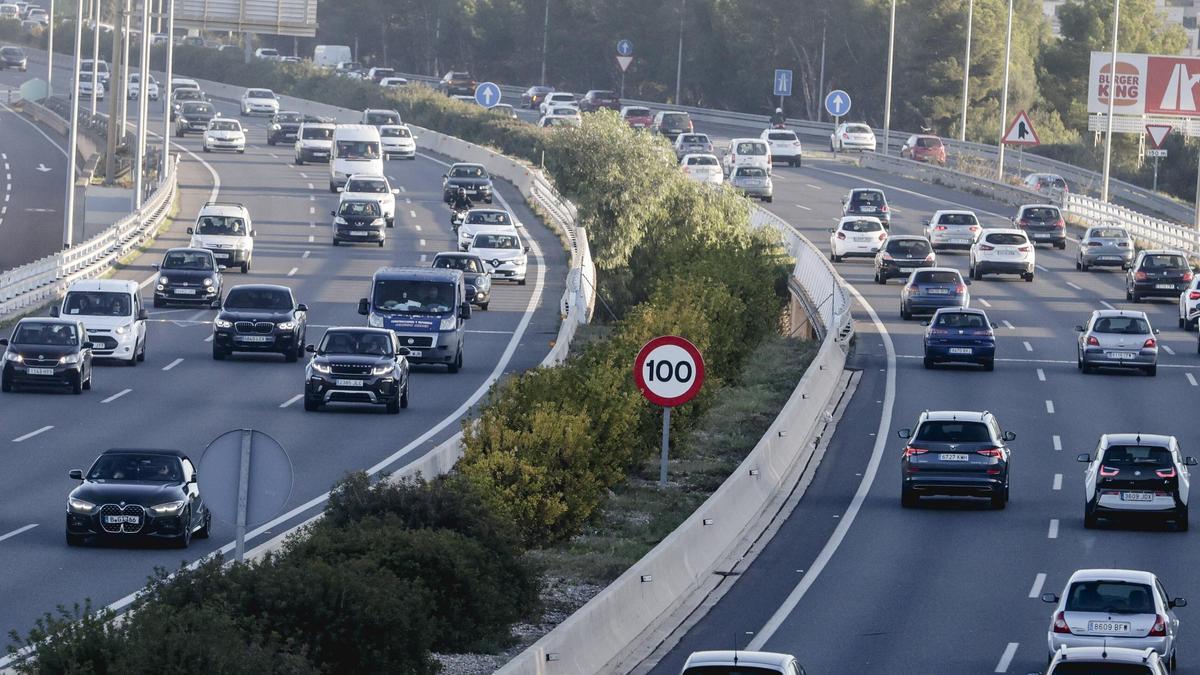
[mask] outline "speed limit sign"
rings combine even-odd
[[[634,376],[636,384],[646,399],[664,408],[660,476],[660,486],[666,483],[671,408],[683,404],[695,397],[699,391],[704,379],[704,364],[700,351],[689,341],[679,336],[661,336],[651,340],[642,347],[634,361]]]

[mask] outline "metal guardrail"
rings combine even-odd
[[[571,255],[571,263],[564,293],[560,302],[560,311],[566,317],[565,322],[572,324],[565,341],[569,342],[574,333],[575,325],[589,323],[593,312],[596,292],[596,273],[585,228],[578,224],[578,213],[574,204],[558,194],[541,172],[535,172],[531,185],[531,197],[565,234]]]

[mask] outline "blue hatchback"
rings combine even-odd
[[[963,308],[944,308],[936,311],[928,323],[924,338],[924,368],[931,368],[940,363],[972,363],[982,365],[986,371],[994,370],[995,346],[994,327],[983,310]]]

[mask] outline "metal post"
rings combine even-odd
[[[620,91],[620,97],[623,99],[625,95],[625,72],[623,69],[621,74]]]
[[[1007,120],[1007,104],[1012,40],[1013,0],[1009,0],[1008,7],[1007,32],[1006,40],[1003,85],[1001,102],[1000,119],[997,177],[997,181],[1003,181],[1004,175],[1004,156],[1005,146],[1003,140],[1003,136],[1006,130]]]
[[[125,38],[121,30],[126,4],[121,0],[116,0],[114,6],[116,10],[113,27],[113,41],[111,47],[112,66],[110,70],[109,85],[109,107],[108,134],[105,161],[105,184],[114,186],[117,176],[117,149],[123,137],[124,128],[118,125],[121,106],[119,98],[124,95],[121,86],[122,82],[119,74],[123,64],[124,51],[121,46]]]
[[[73,242],[75,199],[75,182],[78,135],[78,101],[72,97],[70,108],[70,122],[68,144],[68,166],[66,178],[66,194],[64,220],[63,245],[64,249],[70,248]],[[74,49],[75,66],[73,70],[72,80],[73,92],[78,92],[81,64],[83,8],[82,2],[77,2]]]
[[[160,170],[160,180],[165,176],[168,169],[170,156],[169,150],[171,133],[171,97],[172,89],[171,80],[173,76],[173,54],[175,42],[173,34],[174,28],[174,12],[175,0],[167,0],[167,37],[165,80],[159,91],[164,100],[163,115],[162,151],[161,155],[162,163]]]
[[[134,174],[135,183],[133,198],[134,210],[140,209],[144,200],[145,182],[144,170],[147,134],[149,121],[148,116],[148,94],[151,25],[150,20],[150,0],[142,0],[142,21],[138,101],[138,116]]]
[[[49,5],[49,25],[47,51],[47,87],[48,95],[53,95],[53,76],[54,33],[55,23],[54,19],[55,13],[55,4],[54,0],[50,0]],[[71,93],[72,101],[77,94]]]
[[[659,485],[660,488],[665,487],[667,482],[668,468],[669,444],[671,407],[663,407],[663,425],[661,447],[661,455]]]
[[[242,434],[236,523],[235,560],[241,563],[244,559],[248,498],[249,477],[253,432],[249,429],[243,429]]]
[[[125,6],[120,29],[123,33],[122,48],[122,66],[117,74],[120,81],[119,98],[120,109],[119,126],[123,135],[127,126],[128,118],[128,89],[130,65],[131,17],[133,8],[132,0],[125,0]]]
[[[1110,65],[1109,84],[1109,99],[1102,179],[1101,200],[1107,202],[1109,198],[1109,187],[1111,160],[1113,121],[1116,89],[1117,69],[1116,64],[1118,45],[1119,13],[1120,0],[1114,0],[1113,17],[1113,26]],[[1200,225],[1200,214],[1197,214],[1197,224]]]
[[[1159,157],[1156,156],[1154,159],[1153,176],[1152,189],[1153,192],[1157,192],[1158,171],[1159,165]]]
[[[1197,229],[1200,229],[1200,152],[1198,152],[1198,168],[1196,188],[1197,201],[1195,211],[1194,220],[1194,224]]]
[[[102,0],[92,0],[93,41],[92,50],[92,80],[91,105],[90,110],[93,118],[97,113],[98,94],[100,90],[98,79],[98,72],[100,27],[100,7]]]
[[[889,154],[890,124],[894,46],[896,5],[896,0],[892,0],[891,5],[888,50],[886,82],[884,119],[884,132],[883,155]]]
[[[540,83],[544,87],[546,84],[546,68],[548,41],[549,15],[550,5],[550,0],[546,0],[545,6],[543,32],[543,38]]]
[[[824,89],[825,67],[826,39],[826,28],[823,23],[822,32],[822,40],[818,90],[817,92],[818,98],[823,97],[825,93]],[[823,120],[824,108],[822,105],[817,105],[818,121]]]
[[[960,124],[960,141],[966,141],[967,112],[969,101],[969,82],[972,34],[973,22],[973,10],[974,0],[969,0],[968,11],[966,38],[966,48],[964,60],[962,104]]]
[[[681,0],[680,21],[678,49],[677,72],[676,74],[677,78],[676,83],[674,105],[681,105],[681,83],[683,44],[684,21],[686,9],[686,0]]]

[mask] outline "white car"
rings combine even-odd
[[[724,175],[719,161],[715,155],[709,154],[689,154],[684,156],[680,162],[681,169],[688,178],[701,184],[720,185],[724,182]]]
[[[724,168],[726,173],[731,173],[735,168],[746,166],[763,168],[770,175],[772,162],[769,147],[766,141],[755,138],[734,138],[729,141],[723,159]]]
[[[216,150],[225,150],[234,151],[240,154],[245,153],[246,139],[244,131],[239,121],[235,119],[221,118],[214,118],[209,123],[203,138],[203,152],[210,152]]]
[[[170,82],[172,91],[184,89],[193,89],[198,91],[202,91],[197,81],[189,78],[172,77]]]
[[[581,122],[582,117],[578,108],[571,106],[559,106],[551,106],[542,117],[557,118],[572,118]]]
[[[381,125],[379,129],[383,154],[386,160],[395,156],[404,159],[415,160],[416,143],[417,137],[413,136],[407,125]]]
[[[250,88],[246,90],[241,98],[240,109],[243,116],[255,114],[273,115],[279,111],[279,101],[275,94],[269,89]]]
[[[515,219],[508,211],[497,208],[472,208],[465,215],[462,223],[458,229],[458,244],[459,250],[464,251],[468,249],[476,231],[484,227],[513,227],[516,223]]]
[[[860,123],[841,123],[830,136],[830,149],[834,152],[851,150],[868,151],[872,152],[876,151],[877,141],[874,132],[868,125]]]
[[[542,127],[579,127],[583,124],[580,116],[561,116],[547,115],[539,119],[537,126]]]
[[[1152,649],[1139,650],[1117,647],[1095,647],[1062,648],[1053,655],[1045,675],[1069,675],[1081,673],[1121,673],[1129,675],[1168,675],[1168,669],[1163,659]]]
[[[982,228],[976,215],[972,211],[960,210],[939,210],[934,213],[932,217],[925,222],[924,235],[929,241],[934,250],[951,248],[964,249],[970,249]]]
[[[269,60],[278,61],[280,57],[278,50],[273,48],[257,48],[254,54],[255,58],[263,60]]]
[[[400,190],[391,188],[388,179],[381,175],[375,175],[355,174],[350,176],[340,190],[339,205],[348,200],[373,200],[378,202],[382,213],[386,221],[387,227],[394,227],[395,211],[395,196]]]
[[[526,285],[528,246],[524,245],[515,226],[492,225],[478,227],[466,252],[477,255],[483,260],[493,279],[503,279],[513,281],[520,285]]]
[[[396,88],[408,85],[408,79],[401,77],[383,77],[379,83],[382,88]]]
[[[981,280],[985,274],[1017,274],[1028,282],[1033,282],[1035,273],[1036,257],[1035,248],[1025,232],[1018,229],[1005,228],[982,230],[969,250],[969,276],[975,280]]]
[[[1188,289],[1182,292],[1179,297],[1179,327],[1187,331],[1196,330],[1200,319],[1200,274],[1196,274],[1189,285]]]
[[[760,139],[768,144],[769,152],[772,162],[781,162],[797,167],[802,165],[802,145],[794,130],[768,129],[761,132]]]
[[[1182,455],[1179,443],[1174,436],[1140,433],[1102,434],[1093,455],[1084,453],[1077,456],[1077,460],[1088,465],[1084,474],[1085,499],[1084,510],[1084,524],[1086,528],[1095,528],[1101,518],[1147,516],[1155,519],[1172,521],[1180,531],[1187,531],[1190,490],[1190,473],[1188,467],[1197,465],[1196,458]]]
[[[83,59],[80,63],[80,71],[91,73],[94,69],[101,84],[107,89],[110,75],[109,68],[107,61],[101,60]]]
[[[297,139],[294,145],[294,164],[303,165],[307,161],[318,161],[329,162],[332,149],[332,141],[337,124],[329,122],[303,122],[297,132]]]
[[[841,218],[837,226],[830,229],[830,257],[832,261],[839,262],[845,257],[857,256],[874,258],[887,239],[887,231],[880,220],[873,217],[851,216]]]
[[[127,93],[129,99],[137,99],[140,95],[140,73],[130,73]],[[151,74],[148,79],[147,95],[150,100],[157,101],[159,98],[159,85]]]
[[[683,667],[681,675],[713,675],[717,673],[730,673],[762,675],[805,675],[805,671],[794,656],[787,654],[737,650],[739,651],[703,651],[690,654]]]
[[[219,265],[228,267],[239,266],[243,273],[248,273],[252,263],[255,233],[248,211],[243,204],[230,202],[208,202],[200,209],[195,225],[186,229],[191,238],[188,247],[212,250]]]
[[[103,86],[93,87],[92,74],[89,70],[79,73],[79,94],[81,99],[90,99],[94,89],[97,100],[104,100],[105,90]]]
[[[578,112],[578,104],[575,94],[568,92],[552,92],[547,94],[543,100],[539,105],[539,111],[543,116],[547,115],[550,109],[556,107],[574,107]]]
[[[136,281],[111,279],[75,281],[71,284],[60,305],[51,308],[51,316],[82,320],[89,341],[93,343],[93,355],[98,358],[111,358],[120,360],[131,366],[145,360],[148,315],[142,304],[140,289]]]
[[[1051,659],[1060,648],[1091,647],[1118,647],[1142,650],[1152,649],[1168,662],[1168,668],[1174,670],[1179,623],[1173,608],[1187,606],[1184,598],[1170,598],[1157,576],[1151,572],[1119,569],[1082,569],[1072,574],[1061,596],[1053,593],[1042,593],[1042,601],[1056,605],[1051,618],[1047,639]]]

